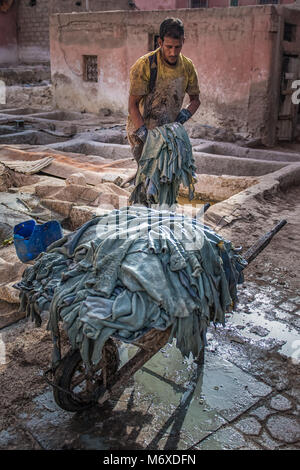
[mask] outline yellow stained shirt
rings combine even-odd
[[[137,60],[130,70],[130,95],[139,96],[143,96],[139,104],[139,109],[147,128],[152,129],[155,127],[174,122],[181,109],[185,93],[192,95],[198,95],[200,92],[198,82],[198,76],[192,61],[180,53],[176,66],[169,65],[162,59],[160,48],[155,51],[148,53]],[[154,55],[157,51],[157,76],[154,89],[151,93],[149,92],[150,74],[150,69],[149,56]],[[127,131],[130,143],[134,145],[134,138],[132,141],[132,134],[137,130],[128,115],[127,126]]]

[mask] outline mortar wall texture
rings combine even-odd
[[[19,61],[25,63],[47,62],[50,58],[49,49],[49,2],[46,0],[38,0],[33,7],[28,0],[19,0],[18,11],[18,35],[19,57]]]
[[[17,34],[17,4],[15,1],[11,8],[5,13],[0,12],[0,64],[7,64],[16,63],[18,59]]]
[[[159,10],[178,9],[182,9],[191,8],[192,2],[191,0],[135,0],[135,3],[138,8],[142,10]],[[220,7],[224,8],[226,7],[230,7],[230,0],[207,0],[206,8],[211,8]],[[238,0],[238,6],[256,5],[259,4],[259,0]],[[278,4],[293,4],[295,0],[278,0]]]
[[[81,0],[81,2],[77,2],[74,0],[50,0],[49,4],[50,14],[54,13],[73,12],[98,11],[124,10],[131,10],[130,1],[128,0]]]
[[[276,70],[279,74],[278,50],[282,28],[280,16],[275,6],[257,6],[253,7],[206,9],[189,9],[177,11],[153,11],[112,12],[52,15],[50,31],[51,45],[51,70],[55,105],[62,109],[72,109],[97,113],[102,107],[127,113],[129,82],[129,69],[138,58],[148,52],[149,35],[157,34],[161,23],[166,16],[178,16],[185,22],[186,38],[182,53],[192,60],[198,72],[201,92],[201,105],[194,118],[197,122],[214,126],[221,126],[237,132],[247,133],[266,142],[273,139],[277,116],[274,112],[278,98],[278,84],[273,76]],[[98,59],[98,82],[83,81],[84,71],[83,55],[96,55]]]
[[[88,9],[90,11],[123,10],[128,10],[132,9],[129,4],[129,0],[114,0],[113,2],[108,0],[82,0],[79,5],[75,0],[39,0],[32,7],[29,0],[15,0],[15,3],[18,3],[18,31],[19,61],[25,63],[31,63],[46,62],[50,60],[49,29],[49,17],[52,13],[77,12],[84,12]]]

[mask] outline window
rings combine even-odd
[[[191,8],[204,8],[208,7],[208,0],[191,0]]]
[[[84,55],[83,57],[84,69],[83,79],[86,81],[94,82],[98,82],[98,60],[97,56]]]
[[[235,7],[239,6],[238,5],[238,1],[240,0],[230,0],[230,6]]]
[[[151,33],[148,36],[148,50],[151,51],[156,50],[159,46],[158,44],[159,34],[155,34]]]
[[[296,35],[297,25],[292,24],[288,23],[285,23],[284,26],[284,41],[292,42],[296,41]]]
[[[262,5],[267,4],[278,4],[281,2],[278,0],[258,0],[258,4]]]

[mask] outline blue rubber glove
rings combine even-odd
[[[145,125],[143,125],[136,131],[135,131],[134,135],[138,137],[144,144],[147,138],[148,130]]]
[[[191,118],[192,115],[189,110],[184,108],[185,109],[182,109],[178,115],[175,120],[175,122],[180,122],[178,123],[184,124],[187,120]]]

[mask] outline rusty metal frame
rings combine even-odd
[[[108,389],[103,385],[97,392],[98,397],[97,398],[98,404],[102,404],[109,399],[112,394],[122,385],[127,383],[129,378],[136,372],[153,356],[166,344],[170,336],[172,326],[163,331],[153,329],[144,335],[141,341],[134,343],[136,345],[140,348],[133,358],[132,358],[118,370],[112,378]]]

